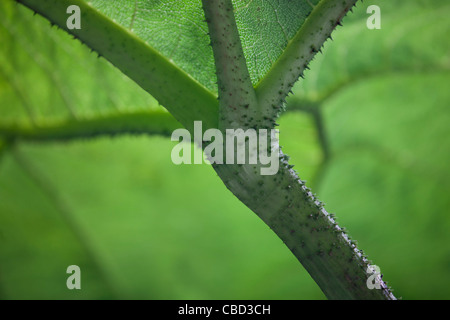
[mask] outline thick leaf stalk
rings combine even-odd
[[[261,164],[215,164],[214,168],[229,190],[262,219],[278,236],[299,260],[329,299],[395,299],[386,284],[378,277],[377,281],[382,288],[371,290],[367,286],[369,262],[357,248],[344,231],[337,224],[335,220],[323,207],[322,203],[317,200],[288,162],[288,157],[280,152],[278,173],[274,175],[261,175]],[[272,110],[265,112],[263,107],[269,100],[261,100],[255,105],[250,81],[242,68],[245,64],[237,28],[234,18],[231,0],[204,0],[203,4],[208,25],[216,63],[219,87],[219,110],[221,117],[219,121],[220,128],[234,128],[238,126],[243,129],[254,128],[267,128],[269,121],[259,121],[273,117]],[[349,9],[345,0],[342,6],[336,4],[344,15]],[[325,31],[322,41],[329,37],[329,33]],[[339,15],[333,22],[333,28],[340,19]],[[254,117],[250,125],[246,117]],[[280,106],[280,101],[273,101],[276,105]],[[295,75],[290,75],[293,83]],[[274,86],[278,85],[276,80]]]
[[[379,290],[375,289],[371,290],[367,287],[367,280],[369,276],[366,271],[370,264],[366,257],[357,249],[356,245],[337,224],[334,218],[324,209],[322,205],[306,186],[289,164],[287,156],[281,155],[279,172],[273,176],[260,176],[260,168],[256,165],[216,165],[215,169],[229,190],[261,218],[277,235],[298,259],[329,299],[395,299],[386,284],[381,279],[377,279],[381,286]]]

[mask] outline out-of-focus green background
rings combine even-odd
[[[263,222],[232,195],[208,165],[173,165],[170,156],[174,143],[163,137],[119,135],[113,138],[105,137],[64,141],[32,142],[18,140],[11,148],[0,148],[0,299],[323,299],[324,295],[296,259]],[[378,265],[396,296],[406,299],[450,299],[450,176],[450,93],[448,89],[450,77],[448,3],[441,1],[431,4],[426,1],[380,1],[361,4],[325,46],[324,54],[315,58],[304,82],[299,82],[288,104],[308,104],[320,109],[330,154],[325,162],[313,116],[306,112],[288,112],[280,120],[280,141],[302,178],[314,187],[314,191],[374,263]],[[23,126],[30,124],[25,107],[30,106],[41,124],[67,115],[68,110],[56,106],[74,101],[94,109],[85,110],[84,116],[107,111],[105,105],[115,105],[130,112],[155,106],[153,99],[103,60],[96,57],[61,31],[50,29],[45,21],[23,8],[6,1],[0,7],[0,129],[16,121]],[[368,30],[366,7],[376,3],[382,8],[382,30]],[[68,290],[66,268],[70,265],[81,266],[82,290]]]

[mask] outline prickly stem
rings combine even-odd
[[[280,152],[278,160],[279,171],[274,175],[260,175],[261,164],[213,164],[214,168],[228,189],[254,212],[272,229],[303,265],[329,299],[395,299],[383,281],[381,290],[369,290],[366,285],[367,276],[366,272],[369,262],[350,239],[343,229],[338,226],[334,218],[330,216],[293,169],[293,166],[288,163],[289,157]],[[273,128],[275,124],[275,117],[284,103],[284,99],[299,76],[303,76],[303,71],[314,54],[319,51],[324,41],[331,35],[328,31],[318,36],[318,40],[305,48],[304,42],[299,51],[308,50],[294,62],[299,65],[298,72],[283,78],[283,86],[276,81],[272,89],[278,92],[271,97],[266,97],[262,92],[262,88],[270,89],[263,85],[259,89],[258,101],[255,101],[255,95],[246,67],[239,36],[235,22],[231,0],[202,0],[215,59],[218,80],[220,120],[221,128]],[[340,4],[332,12],[345,13],[355,1],[344,1],[344,5]],[[250,117],[254,118],[252,122],[244,121]],[[332,20],[334,29],[337,20]]]

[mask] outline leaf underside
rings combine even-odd
[[[9,63],[0,63],[1,99],[0,135],[6,140],[40,140],[67,139],[104,134],[111,135],[130,132],[167,134],[178,126],[178,122],[160,106],[158,102],[103,59],[99,59],[84,46],[69,39],[65,33],[54,28],[49,32],[48,23],[21,7],[15,7],[11,1],[2,1],[0,13],[0,33],[2,40],[0,59]],[[436,20],[428,26],[429,18],[449,11],[443,2],[435,7],[420,8],[422,19],[403,19],[396,25],[398,17],[393,13],[384,20],[391,28],[399,28],[395,37],[381,34],[369,37],[356,36],[364,30],[364,12],[348,26],[347,37],[334,37],[340,46],[326,46],[324,55],[312,63],[312,69],[294,90],[295,94],[288,101],[288,105],[311,103],[331,106],[325,115],[333,141],[332,148],[333,154],[341,154],[355,149],[355,145],[365,145],[377,155],[388,153],[403,168],[406,160],[419,149],[415,144],[406,148],[404,143],[387,138],[375,140],[371,131],[365,132],[365,116],[345,104],[350,100],[347,88],[365,88],[358,85],[368,77],[376,90],[383,90],[382,77],[393,77],[390,83],[393,89],[402,81],[414,88],[436,93],[435,112],[442,114],[445,110],[437,108],[450,99],[440,94],[439,84],[448,81],[448,60],[445,42],[439,41],[449,28],[445,18]],[[115,20],[125,30],[133,30],[134,34],[170,61],[191,79],[209,102],[215,100],[216,90],[213,58],[206,33],[207,27],[197,1],[190,2],[185,15],[179,13],[183,9],[179,3],[129,2],[128,7],[111,5],[109,1],[92,1],[92,5],[104,15]],[[237,22],[252,83],[257,86],[283,51],[289,40],[293,38],[312,7],[305,1],[283,5],[270,1],[234,2]],[[338,185],[333,175],[340,170],[346,170],[351,177],[351,169],[339,159],[329,165],[330,173],[323,183],[322,198],[330,200],[335,207],[339,206],[339,197],[326,186]],[[415,163],[411,170],[433,168],[432,179],[439,179],[439,172],[445,172],[448,166],[437,159]],[[392,123],[405,133],[404,140],[411,136],[412,119],[419,114],[410,115],[410,125],[398,126],[402,118],[401,112],[390,117]],[[382,172],[381,166],[360,151],[358,167],[366,165]],[[446,130],[436,125],[434,130],[421,139],[432,140],[437,136],[446,136]],[[376,104],[370,105],[362,96],[358,103],[371,110],[378,110]],[[352,121],[348,129],[342,133],[339,121]],[[407,35],[411,28],[416,31],[423,42]],[[364,49],[361,54],[352,59],[347,59],[348,51],[358,52]],[[431,85],[426,88],[420,87],[421,79],[427,79]],[[433,151],[433,145],[429,143],[429,149],[420,149],[423,155]],[[386,101],[394,101],[394,91],[386,94]],[[149,33],[145,23],[150,23],[155,33]],[[397,99],[396,106],[406,105],[405,100]],[[412,180],[417,192],[422,189],[416,181]],[[343,113],[354,115],[349,120],[345,119]],[[417,8],[411,6],[411,13],[419,12]],[[344,91],[344,97],[332,99]],[[417,105],[413,98],[408,105]],[[389,141],[380,146],[377,141]],[[365,238],[363,234],[358,234],[357,239]],[[450,150],[445,143],[441,149]],[[366,45],[361,44],[361,39],[368,41]],[[204,60],[193,59],[194,54]],[[439,203],[435,205],[445,208],[445,204]],[[380,110],[377,117],[384,119]],[[3,151],[0,141],[0,158]],[[274,44],[267,48],[267,41]],[[354,136],[359,136],[359,140],[355,142]],[[370,246],[368,240],[363,247]],[[371,246],[375,252],[378,246]],[[80,69],[85,72],[73,72]],[[383,135],[389,137],[389,131]],[[425,140],[419,146],[426,145]]]

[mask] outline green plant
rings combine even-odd
[[[82,1],[40,1],[25,0],[19,1],[62,28],[66,28],[66,9],[71,3],[81,7],[82,29],[68,31],[113,64],[147,91],[173,115],[187,129],[192,130],[194,120],[202,120],[205,128],[272,128],[284,105],[284,99],[333,30],[356,1],[301,1],[276,8],[271,3],[236,2],[234,10],[231,1],[204,1],[206,23],[198,2],[154,4],[159,10],[138,10],[138,2],[120,3],[123,7],[117,8],[109,2],[93,0],[92,5]],[[384,283],[383,290],[369,290],[366,285],[368,261],[342,231],[293,170],[286,155],[280,157],[280,172],[275,176],[259,176],[257,166],[215,165],[214,168],[227,187],[247,206],[251,209],[280,237],[308,271],[328,298],[394,298]],[[31,55],[48,72],[50,81],[59,89],[59,97],[51,97],[66,106],[66,110],[57,109],[59,116],[55,117],[50,105],[37,101],[30,102],[25,95],[20,94],[21,86],[11,75],[12,71],[3,69],[2,75],[19,94],[28,116],[27,121],[1,125],[0,133],[4,140],[0,149],[21,140],[57,140],[124,133],[168,134],[179,125],[169,114],[156,107],[124,112],[72,95],[79,83],[76,75],[61,80],[52,70],[57,67],[42,62],[42,57]],[[287,110],[299,109],[313,114],[319,129],[326,163],[329,151],[325,136],[320,128],[321,122],[320,104],[353,77],[345,78],[336,87],[324,88],[322,96],[309,97],[303,94],[304,100],[292,98],[287,104]],[[260,31],[259,11],[270,10],[275,18],[272,22],[278,26],[267,32]],[[184,26],[179,23],[167,23],[167,14],[175,20],[191,21],[190,27],[175,40],[169,36]],[[106,90],[122,90],[116,95],[130,100],[135,89],[120,88],[112,83],[105,83]],[[100,108],[96,113],[88,110],[89,116],[80,116],[79,108]],[[63,62],[62,69],[70,73],[71,60]],[[99,73],[113,72],[98,62]],[[27,167],[19,152],[15,155],[17,162]],[[37,98],[41,97],[39,85],[32,84]],[[148,34],[148,25],[158,29],[159,33]],[[144,97],[145,104],[157,105],[150,97]],[[21,45],[28,53],[32,50],[25,41]],[[14,36],[15,28],[10,25],[6,29]],[[356,76],[365,77],[371,70],[367,70]],[[443,68],[439,59],[432,59],[437,60],[436,69]],[[4,8],[13,11],[9,1]],[[254,31],[264,40],[255,39]],[[176,51],[181,42],[183,51]],[[72,89],[60,83],[72,84]],[[109,97],[97,99],[103,103]],[[275,45],[266,47],[270,40]],[[268,55],[266,60],[260,52]],[[205,34],[207,27],[210,38]]]

